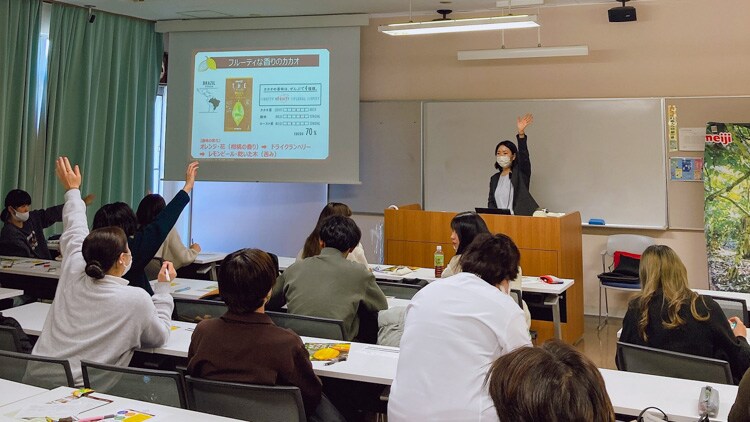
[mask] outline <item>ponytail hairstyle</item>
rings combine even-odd
[[[96,280],[102,279],[105,275],[115,264],[118,260],[121,254],[127,252],[127,239],[124,231],[118,227],[111,226],[93,230],[84,240],[82,247],[82,254],[86,264],[85,271],[87,275]]]
[[[336,202],[329,202],[322,210],[315,228],[306,240],[303,248],[302,259],[319,255],[321,251],[320,242],[320,230],[323,224],[323,221],[332,216],[336,215],[340,216],[351,217],[352,212],[348,205]]]

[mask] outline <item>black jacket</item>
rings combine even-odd
[[[62,221],[62,216],[63,204],[49,208],[40,210],[34,210],[29,212],[29,219],[25,222],[23,227],[19,228],[11,223],[6,221],[0,233],[0,255],[47,259],[51,259],[51,257],[44,234],[43,229],[48,227],[58,222]]]
[[[699,315],[711,315],[707,321],[699,321],[692,317],[689,304],[683,305],[678,314],[686,323],[674,329],[667,329],[660,323],[668,317],[668,307],[661,294],[655,294],[649,305],[649,319],[646,331],[649,340],[645,343],[638,332],[638,322],[641,317],[637,299],[631,301],[623,321],[620,341],[627,343],[728,361],[730,365],[735,385],[750,367],[750,346],[744,338],[736,337],[732,331],[726,316],[720,307],[712,298],[703,296],[696,303],[696,308]]]
[[[155,294],[145,273],[145,267],[151,261],[173,227],[191,197],[181,189],[177,194],[157,216],[153,222],[138,230],[134,236],[128,238],[128,245],[132,254],[132,265],[130,269],[123,277],[129,281],[129,285],[143,288],[151,295]]]
[[[529,191],[531,172],[531,164],[527,142],[527,136],[521,137],[517,134],[518,151],[513,169],[510,174],[510,178],[513,189],[513,214],[530,216],[540,207],[531,195]],[[490,179],[490,186],[488,198],[488,208],[498,208],[495,198],[495,191],[497,187],[499,178],[501,173],[497,171]]]

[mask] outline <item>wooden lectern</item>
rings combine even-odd
[[[524,274],[533,276],[551,274],[561,278],[574,279],[575,283],[561,296],[562,338],[571,345],[583,337],[583,286],[582,263],[582,234],[580,213],[575,212],[559,217],[536,217],[481,214],[491,233],[503,233],[512,238],[521,252],[521,266]],[[448,212],[422,211],[419,205],[405,205],[396,210],[385,209],[385,245],[385,263],[433,268],[433,256],[437,245],[442,245],[446,264],[455,253],[450,240],[450,221],[458,213]],[[528,301],[532,314],[532,330],[538,331],[537,344],[553,337],[553,324],[548,315],[537,309]]]

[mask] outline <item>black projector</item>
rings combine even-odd
[[[635,7],[629,6],[621,6],[609,9],[608,14],[609,18],[609,22],[628,22],[637,20],[636,11]]]

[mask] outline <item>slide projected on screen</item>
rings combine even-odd
[[[329,154],[329,51],[325,49],[297,49],[293,50],[214,51],[199,51],[194,54],[191,135],[191,154],[193,158],[203,160],[290,159],[325,160]]]

